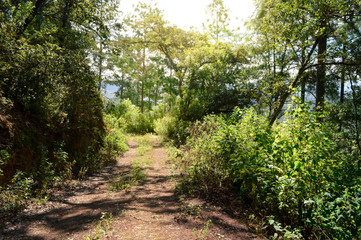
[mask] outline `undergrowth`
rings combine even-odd
[[[145,172],[147,168],[150,164],[151,162],[151,158],[149,157],[141,157],[133,161],[130,171],[126,175],[122,176],[115,177],[111,180],[110,185],[110,191],[129,191],[132,187],[137,186],[140,181],[146,179],[146,175]]]
[[[356,239],[361,238],[361,230],[360,226],[361,218],[361,190],[358,163],[352,148],[346,150],[340,142],[338,134],[332,131],[333,127],[324,123],[320,123],[318,119],[326,117],[320,113],[312,111],[305,105],[299,105],[287,113],[284,121],[272,127],[268,123],[268,119],[258,114],[252,109],[244,111],[237,110],[229,117],[215,116],[208,116],[202,121],[196,122],[189,130],[190,137],[185,145],[173,154],[174,164],[179,167],[183,175],[177,188],[183,194],[200,194],[217,198],[216,194],[231,194],[236,197],[241,205],[254,212],[263,224],[261,232],[276,239],[299,239],[312,236],[312,239]]]
[[[139,182],[146,179],[146,175],[145,172],[151,163],[151,157],[145,155],[153,149],[153,145],[158,141],[158,137],[151,134],[147,134],[143,136],[130,136],[129,139],[138,142],[138,147],[136,151],[137,158],[133,160],[131,165],[130,170],[126,175],[122,176],[118,176],[113,178],[110,183],[110,191],[130,191],[131,188],[138,185]]]
[[[115,158],[125,152],[128,148],[125,136],[122,132],[115,119],[105,114],[104,119],[107,128],[107,132],[101,149],[97,151],[90,149],[87,154],[71,161],[68,154],[65,150],[65,143],[55,143],[50,152],[48,146],[42,145],[38,146],[39,158],[38,169],[33,171],[22,171],[18,170],[14,175],[12,179],[6,186],[0,187],[0,217],[11,216],[28,205],[34,203],[45,203],[51,196],[51,192],[57,188],[61,188],[65,181],[73,178],[84,179],[85,175],[92,172],[98,171],[104,166],[110,163],[114,162]],[[9,154],[5,151],[0,151],[1,156],[0,165],[9,159]],[[75,165],[77,165],[78,170],[74,170]]]
[[[112,213],[102,212],[102,215],[95,228],[93,232],[84,236],[83,239],[86,240],[93,240],[104,239],[108,237],[110,233],[111,228],[111,224],[113,219]]]

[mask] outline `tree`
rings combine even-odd
[[[207,6],[207,11],[211,18],[207,19],[207,23],[202,25],[208,35],[216,42],[227,39],[232,33],[229,29],[230,24],[229,23],[229,9],[227,9],[224,5],[224,4],[223,0],[213,0],[213,2]]]
[[[330,37],[337,31],[342,24],[344,16],[349,16],[353,12],[357,5],[356,1],[342,1],[342,3],[334,1],[321,2],[319,1],[293,1],[268,0],[257,2],[257,6],[259,15],[255,20],[257,33],[267,32],[275,42],[270,45],[276,48],[281,45],[287,46],[293,59],[291,63],[294,69],[290,72],[292,76],[286,87],[282,91],[275,105],[274,110],[270,118],[270,125],[275,122],[283,107],[287,99],[302,82],[307,71],[317,68],[316,101],[318,106],[322,105],[325,93],[324,91],[326,78],[326,66],[347,65],[359,64],[358,62],[346,63],[339,60],[335,57],[331,58],[327,56],[338,56],[342,55],[340,48],[331,55],[327,54],[327,44],[333,41]],[[351,20],[352,24],[357,18]]]
[[[97,86],[96,76],[91,70],[87,60],[90,49],[95,42],[95,35],[105,29],[102,18],[95,12],[100,3],[96,1],[75,1],[71,0],[51,1],[36,0],[32,2],[28,1],[8,1],[2,0],[0,6],[0,63],[1,100],[7,105],[1,111],[6,117],[7,124],[0,123],[0,132],[17,131],[16,135],[10,134],[0,140],[0,150],[4,149],[9,152],[11,157],[7,167],[13,170],[6,172],[8,179],[18,167],[24,170],[35,169],[40,166],[39,162],[45,160],[52,161],[59,169],[73,166],[73,171],[77,171],[89,161],[95,161],[87,156],[92,151],[96,151],[100,147],[104,130],[101,111],[102,105]],[[55,151],[66,151],[68,157],[64,159],[57,159]]]

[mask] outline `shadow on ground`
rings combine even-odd
[[[157,195],[152,194],[148,191],[147,186],[155,184],[161,184],[169,181],[168,176],[149,176],[130,192],[117,192],[113,193],[106,190],[106,186],[110,178],[114,177],[114,173],[120,173],[124,174],[128,172],[130,166],[115,166],[90,177],[85,182],[91,181],[96,178],[96,184],[83,184],[73,189],[70,187],[61,193],[54,196],[43,206],[38,206],[37,209],[25,210],[23,213],[8,220],[0,236],[0,239],[58,239],[60,237],[90,229],[99,220],[104,212],[111,213],[113,217],[118,217],[126,210],[137,210],[148,211],[154,214],[171,214],[178,211],[174,207],[176,203],[177,199],[173,191],[166,190],[162,191],[158,188]],[[40,234],[33,231],[32,229],[35,225],[44,231]],[[137,207],[132,206],[136,203]]]
[[[112,213],[113,218],[123,218],[122,214],[127,211],[146,212],[150,215],[167,215],[174,225],[177,222],[181,227],[192,230],[201,226],[204,221],[193,221],[193,218],[189,218],[184,221],[177,221],[177,216],[181,215],[178,198],[175,193],[167,170],[154,167],[149,168],[146,179],[139,182],[138,185],[128,192],[123,191],[119,192],[109,192],[109,181],[116,176],[121,176],[129,173],[131,166],[131,160],[129,164],[115,165],[106,167],[103,171],[88,177],[82,182],[75,186],[67,186],[64,190],[54,194],[52,198],[43,206],[37,206],[28,208],[22,213],[5,222],[4,227],[0,233],[0,240],[5,239],[33,239],[37,240],[54,239],[65,239],[69,236],[89,230],[93,229],[95,224],[99,221],[103,212]],[[215,211],[208,211],[206,218],[212,220],[212,225],[220,229],[233,233],[241,232],[245,233],[249,230],[243,225],[232,219],[226,214]],[[130,147],[133,151],[137,146],[135,145]],[[162,148],[160,146],[155,146],[154,149]],[[172,175],[173,179],[180,177]]]

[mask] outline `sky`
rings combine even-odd
[[[202,29],[202,23],[206,22],[207,16],[205,10],[212,0],[153,0],[158,3],[158,8],[164,11],[164,15],[165,19],[183,29],[188,29],[192,26],[200,30]],[[255,8],[252,0],[223,0],[226,7],[230,10],[231,28],[235,28],[240,27],[241,31],[245,31],[244,24],[244,20],[247,20],[254,12]],[[123,12],[128,12],[132,10],[132,6],[137,4],[140,0],[121,0],[120,7]],[[150,2],[150,0],[144,0],[141,2]]]

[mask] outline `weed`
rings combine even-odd
[[[102,237],[105,237],[109,235],[111,227],[112,217],[112,213],[102,212],[102,215],[99,222],[97,224],[94,231],[90,234],[85,236],[84,237],[85,240],[93,240],[102,239]]]
[[[148,167],[151,163],[151,157],[141,157],[143,158],[138,158],[134,160],[132,164],[132,168],[144,168]]]
[[[195,218],[202,218],[202,206],[194,204],[192,201],[188,204],[184,203],[184,201],[185,200],[181,199],[182,204],[180,206],[180,211],[181,215],[186,216],[191,216]]]
[[[206,239],[210,229],[210,224],[211,226],[212,220],[210,219],[208,219],[205,224],[203,228],[201,230],[200,228],[200,233],[199,235],[199,231],[195,226],[193,230],[193,235],[195,236],[197,240],[204,240]]]
[[[138,136],[134,137],[134,139],[139,145],[138,149],[137,147],[137,153],[136,151],[137,156],[142,156],[149,152],[153,149],[153,145],[154,145],[159,141],[159,137],[155,135],[151,134],[147,134],[143,136]]]
[[[136,151],[137,156],[142,156],[151,151],[152,150],[152,146],[148,145],[145,145],[138,147],[137,152]]]
[[[110,191],[129,191],[132,187],[137,185],[140,180],[144,180],[146,177],[145,173],[145,169],[150,165],[151,161],[151,160],[148,156],[148,158],[143,157],[145,158],[140,158],[133,161],[130,172],[126,175],[122,177],[117,177],[113,178],[111,182]]]
[[[0,215],[4,215],[12,214],[25,207],[29,201],[33,194],[32,190],[35,183],[34,179],[30,176],[28,176],[23,172],[17,171],[12,180],[10,185],[4,189],[0,193]]]
[[[84,180],[85,176],[89,169],[88,167],[81,167],[79,173],[78,172],[78,177],[80,180]]]

